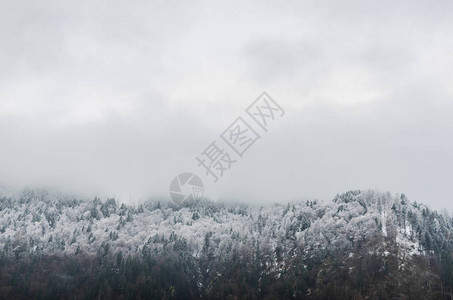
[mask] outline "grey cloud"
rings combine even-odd
[[[308,67],[312,70],[314,65],[322,59],[323,51],[316,43],[304,42],[290,42],[280,39],[265,40],[255,41],[246,47],[244,51],[246,57],[250,63],[251,67],[251,77],[264,84],[277,80],[284,80],[292,76],[298,75],[300,70]]]
[[[212,184],[207,176],[203,178],[208,196],[256,201],[283,201],[307,197],[328,198],[347,189],[372,188],[406,193],[412,199],[451,209],[449,183],[451,169],[453,94],[450,86],[452,41],[451,1],[390,1],[378,2],[360,1],[290,2],[286,5],[272,1],[233,5],[197,2],[185,5],[170,1],[149,3],[133,2],[6,2],[0,14],[0,182],[13,185],[44,184],[121,196],[133,194],[132,198],[166,194],[171,179],[180,172],[194,172],[203,175],[194,158],[219,136],[223,128],[243,112],[238,99],[246,106],[265,89],[288,111],[285,117],[258,142],[218,184]],[[362,98],[369,91],[375,93],[364,102]],[[351,103],[342,100],[355,97]]]

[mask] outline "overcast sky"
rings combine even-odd
[[[453,210],[452,182],[453,158],[453,1],[227,1],[142,1],[0,1],[0,185],[18,188],[41,185],[118,197],[126,202],[153,196],[168,196],[169,182],[180,172],[195,172],[203,180],[207,197],[268,203],[313,198],[330,200],[336,194],[352,189],[374,189],[406,194],[411,200]],[[264,90],[287,111],[215,184],[194,159],[214,140],[220,141],[220,135]]]

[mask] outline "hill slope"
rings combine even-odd
[[[338,195],[331,202],[309,201],[262,207],[204,201],[192,206],[178,208],[170,203],[147,202],[137,206],[120,205],[113,199],[82,200],[67,196],[51,194],[45,191],[27,190],[19,195],[0,198],[0,257],[1,263],[0,296],[13,297],[100,298],[225,298],[232,295],[249,298],[264,298],[269,295],[284,298],[359,298],[383,299],[408,297],[415,299],[450,297],[453,274],[451,251],[453,247],[452,231],[453,221],[450,217],[431,210],[424,205],[410,202],[405,196],[369,191],[352,191]]]

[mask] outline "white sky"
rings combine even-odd
[[[14,187],[44,185],[116,196],[126,200],[167,194],[170,181],[181,172],[195,172],[204,180],[208,197],[263,202],[317,198],[328,199],[349,189],[375,189],[405,194],[413,200],[452,210],[453,117],[453,1],[225,1],[194,1],[182,3],[177,1],[0,1],[0,183]],[[194,160],[263,91],[267,91],[287,112],[215,185]]]

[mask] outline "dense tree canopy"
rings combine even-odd
[[[0,298],[85,298],[150,299],[232,298],[236,297],[256,299],[267,298],[359,299],[366,297],[373,299],[406,298],[417,299],[450,298],[453,281],[452,235],[453,219],[446,213],[439,214],[422,204],[413,203],[404,195],[394,195],[369,191],[352,191],[336,196],[331,202],[307,201],[262,207],[206,201],[180,208],[168,202],[147,202],[133,206],[118,203],[115,199],[94,199],[90,201],[52,194],[42,190],[28,190],[14,196],[2,196],[0,200]]]

